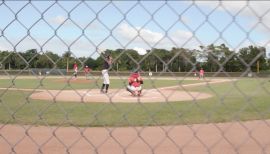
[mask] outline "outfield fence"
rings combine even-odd
[[[269,82],[269,57],[267,56],[270,45],[270,3],[266,1],[187,1],[183,0],[145,1],[140,0],[102,1],[79,0],[75,1],[55,0],[46,1],[26,0],[22,1],[2,0],[0,4],[0,60],[1,66],[0,75],[11,81],[4,80],[0,92],[0,152],[9,153],[188,153],[270,153],[270,141],[268,137],[270,133],[270,114],[269,101],[270,97]],[[96,82],[95,88],[88,88],[84,94],[70,85],[74,78],[72,69],[59,64],[77,61],[80,65],[78,76],[84,76],[84,66],[88,63],[99,58],[103,61],[108,52],[113,56],[113,64],[109,71],[110,76],[116,76],[121,79],[130,75],[131,71],[117,71],[128,64],[135,69],[140,69],[143,78],[156,81],[151,83],[154,91],[164,98],[163,103],[154,103],[145,105],[142,98],[136,99],[137,103],[133,106],[129,106],[130,94],[125,97],[127,103],[118,104],[115,95],[103,94],[109,102],[101,104],[84,102],[84,97],[95,96],[86,94],[97,88],[98,92],[101,85]],[[202,82],[203,87],[198,87],[201,91],[194,95],[190,93],[195,91],[179,82],[174,90],[157,88],[157,77],[167,77],[172,80],[184,81],[193,78]],[[46,89],[43,82],[49,76],[56,76],[71,81],[59,90]],[[41,83],[33,89],[22,90],[16,83],[20,76],[32,76]],[[187,94],[192,100],[181,102],[170,102],[170,96],[179,91]],[[69,93],[65,96],[68,100],[73,91],[80,99],[80,104],[75,102],[69,103],[57,99],[66,89]],[[225,89],[210,83],[212,78],[221,77],[229,81]],[[42,93],[44,90],[50,98],[46,101],[37,101],[30,96],[35,93]],[[89,72],[90,80],[101,80],[101,70]],[[205,69],[205,80],[198,80],[200,67]],[[210,93],[212,97],[202,100],[198,99],[204,91]],[[31,68],[34,62],[52,68]],[[23,52],[36,49],[32,54],[24,56]],[[9,67],[25,67],[17,70],[7,69]],[[78,118],[86,123],[82,124],[72,118]],[[57,60],[52,53],[60,55]],[[166,119],[177,119],[166,123]],[[252,83],[251,87],[243,83]],[[122,88],[127,81],[122,81]],[[245,78],[243,82],[238,78]],[[80,111],[86,115],[79,115]],[[104,63],[97,62],[100,66]],[[139,54],[133,53],[137,50]],[[31,108],[27,110],[29,104]]]

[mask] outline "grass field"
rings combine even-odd
[[[78,103],[54,102],[35,100],[29,99],[31,92],[6,91],[0,90],[0,123],[14,123],[40,125],[58,125],[67,126],[71,125],[82,126],[135,126],[158,125],[165,125],[188,124],[199,123],[222,122],[241,120],[266,119],[270,118],[270,82],[266,79],[239,79],[238,81],[209,85],[211,86],[186,87],[185,90],[190,91],[196,91],[210,93],[213,97],[203,100],[179,102],[144,104],[139,103],[133,104],[118,103],[116,104],[94,103]],[[15,81],[16,87],[23,88],[35,88],[39,82],[28,79]],[[53,79],[43,82],[47,89],[62,89],[64,85],[60,82],[51,85],[54,81]],[[178,84],[180,81],[170,80],[163,80],[153,83],[158,87],[168,86]],[[117,83],[124,83],[120,80],[112,80],[112,84],[111,88],[119,88]],[[11,85],[6,80],[0,80],[0,87],[7,87]],[[82,88],[89,88],[89,85],[84,84],[74,85],[71,87]],[[201,81],[187,80],[181,84],[187,84]],[[151,88],[151,81],[146,81],[145,88]],[[31,85],[25,84],[31,82]]]
[[[13,81],[9,79],[1,79],[0,82],[0,88],[9,88],[7,87],[13,88],[38,89],[56,90],[63,89],[98,89],[100,88],[102,84],[102,80],[98,78],[95,80],[87,80],[83,79],[73,80],[67,80],[56,78],[47,78],[43,80],[35,79],[17,79]],[[146,79],[145,78],[143,87],[146,89],[160,87],[165,87],[172,86],[180,84],[186,84],[202,82],[203,81],[195,80],[184,80],[180,81],[176,80],[161,80],[163,79],[155,80],[150,80]],[[111,80],[110,88],[121,88],[126,87],[127,83],[126,79],[120,80],[122,79],[111,79],[110,82]]]

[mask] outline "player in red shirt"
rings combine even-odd
[[[74,77],[77,78],[78,68],[78,66],[76,62],[75,62],[73,66],[74,73]]]
[[[199,78],[204,78],[204,73],[205,73],[203,69],[204,68],[201,68],[199,74]]]
[[[90,71],[92,70],[86,65],[84,69],[84,71],[86,79],[87,81]]]
[[[128,79],[129,85],[127,87],[127,91],[129,91],[132,95],[133,96],[141,96],[142,90],[142,88],[141,84],[143,84],[143,80],[137,70],[136,72],[132,73],[130,77]]]

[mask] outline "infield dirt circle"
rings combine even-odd
[[[143,90],[141,97],[136,97],[132,96],[129,92],[124,89],[110,89],[108,94],[100,93],[100,89],[70,90],[38,90],[38,92],[34,93],[30,96],[32,99],[57,101],[76,102],[82,102],[89,103],[93,102],[108,103],[134,103],[138,102],[143,103],[161,103],[181,101],[187,101],[205,99],[210,98],[211,94],[199,92],[194,92],[183,90],[178,90],[179,86],[174,86],[170,87],[166,87],[154,89],[147,89]],[[182,85],[182,87],[195,86],[225,82],[231,81],[229,80],[213,80],[205,82],[192,84]]]
[[[173,90],[155,89],[143,90],[143,94],[139,97],[135,96],[131,96],[131,94],[125,90],[123,90],[111,89],[109,93],[106,94],[102,93],[97,89],[92,89],[94,90],[66,90],[62,91],[56,90],[43,91],[32,94],[31,97],[32,99],[47,100],[65,101],[80,102],[91,102],[114,103],[133,103],[137,102],[148,103],[169,102],[176,101],[184,101],[196,99],[205,99],[211,97],[211,95],[209,94],[196,92],[174,91]]]

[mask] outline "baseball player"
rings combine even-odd
[[[78,66],[76,62],[75,62],[73,66],[74,74],[73,74],[75,78],[77,78]]]
[[[202,78],[204,78],[204,72],[203,68],[201,68],[199,74],[199,79]]]
[[[102,75],[103,79],[103,83],[101,89],[101,93],[108,93],[109,85],[110,83],[108,71],[112,64],[112,57],[109,55],[105,57],[105,60],[103,66]],[[105,92],[104,90],[105,88]]]
[[[142,87],[141,84],[143,84],[143,80],[138,72],[139,71],[135,71],[135,72],[131,74],[131,75],[128,79],[129,86],[128,84],[127,88],[127,92],[128,90],[132,95],[133,96],[141,96],[142,91]]]
[[[197,75],[197,70],[195,70],[193,72],[195,78]]]
[[[84,71],[86,79],[87,81],[90,71],[92,70],[86,65],[84,69]]]

